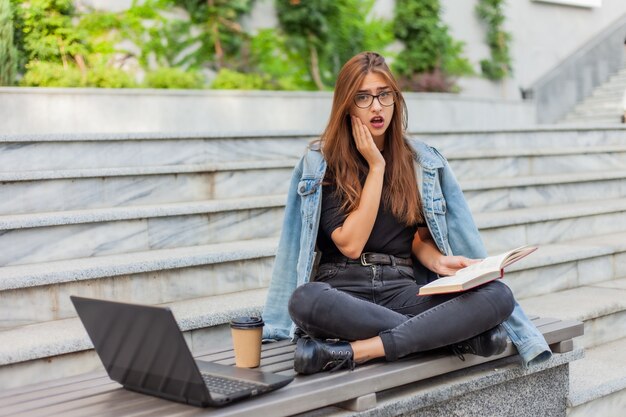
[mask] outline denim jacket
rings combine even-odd
[[[321,185],[326,171],[326,163],[319,149],[319,142],[314,142],[309,148],[293,171],[286,204],[283,225],[263,315],[265,323],[263,334],[264,339],[284,339],[292,337],[295,329],[287,309],[288,301],[295,288],[309,281],[315,265],[315,249],[321,210]],[[426,223],[439,250],[446,255],[460,255],[472,258],[485,258],[486,250],[460,187],[446,159],[434,148],[414,139],[408,140],[416,152],[415,168]],[[542,335],[530,321],[516,301],[512,315],[502,324],[516,347],[525,367],[551,358],[551,352]],[[429,281],[437,276],[424,268],[424,272],[430,274]]]

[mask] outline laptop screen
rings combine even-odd
[[[192,398],[201,402],[209,397],[208,391],[171,311],[165,308],[136,305],[75,297],[71,297],[79,315],[110,378],[129,388],[179,399]]]

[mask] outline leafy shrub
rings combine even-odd
[[[472,67],[468,60],[462,56],[464,44],[453,39],[449,32],[449,28],[441,20],[441,9],[440,0],[397,0],[395,12],[394,31],[396,38],[404,42],[405,48],[398,56],[394,64],[394,68],[401,77],[405,79],[404,84],[419,86],[416,80],[421,73],[430,81],[425,82],[437,91],[441,87],[450,89],[449,83],[444,79],[452,75],[468,75],[473,73]]]
[[[163,67],[154,71],[147,73],[144,82],[144,86],[151,88],[176,89],[200,89],[204,88],[204,80],[202,74],[195,71],[183,71],[182,69],[176,68]]]
[[[229,89],[252,90],[261,90],[268,89],[272,85],[269,77],[254,73],[244,73],[224,68],[219,71],[210,88],[217,89]]]
[[[26,86],[51,87],[81,87],[86,86],[86,81],[83,77],[79,69],[73,66],[65,68],[62,64],[54,62],[32,61],[26,64],[26,72],[19,85]]]

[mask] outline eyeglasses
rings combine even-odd
[[[359,108],[369,108],[372,104],[376,97],[381,105],[387,107],[393,105],[395,101],[396,97],[396,93],[393,91],[384,91],[376,95],[365,93],[359,93],[354,97],[354,101],[355,105]]]

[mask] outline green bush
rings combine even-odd
[[[219,71],[210,88],[217,89],[253,90],[262,90],[271,89],[272,84],[269,77],[254,73],[244,73],[224,68]]]
[[[441,20],[441,9],[440,0],[397,0],[395,12],[394,29],[395,37],[404,43],[405,49],[398,55],[393,68],[400,76],[400,83],[405,88],[418,91],[453,91],[453,84],[449,76],[469,75],[473,73],[472,67],[468,60],[462,56],[464,44],[453,39],[449,32],[449,28]]]
[[[100,63],[90,68],[87,72],[86,86],[90,87],[109,88],[133,88],[138,86],[132,75],[120,69],[110,67],[103,63]]]
[[[68,67],[64,67],[61,63],[37,61],[30,61],[26,66],[26,71],[19,85],[25,86],[42,87],[82,87],[86,86],[86,81],[78,68],[72,66]]]
[[[13,43],[13,14],[11,8],[11,3],[7,0],[0,0],[0,85],[13,85],[17,70],[17,50]]]
[[[147,73],[144,82],[145,87],[152,88],[175,89],[200,89],[204,88],[204,80],[202,74],[195,71],[184,71],[178,68],[163,67],[154,71]]]
[[[130,88],[138,86],[132,76],[122,70],[105,66],[101,64],[88,69],[83,73],[75,66],[70,66],[64,67],[63,64],[47,62],[33,61],[26,65],[26,72],[20,83],[23,86],[52,87],[88,87],[111,88]]]

